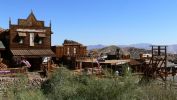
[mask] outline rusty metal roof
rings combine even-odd
[[[15,56],[38,56],[42,57],[47,56],[55,56],[55,54],[51,51],[53,50],[47,49],[34,49],[30,50],[11,50],[12,54]]]

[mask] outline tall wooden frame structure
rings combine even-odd
[[[167,46],[160,46],[152,45],[152,57],[149,62],[149,64],[147,64],[146,68],[144,72],[144,73],[146,77],[150,77],[154,78],[161,77],[162,80],[165,81],[166,81],[168,75],[167,70]]]

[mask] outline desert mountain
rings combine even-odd
[[[153,44],[145,43],[139,43],[137,44],[123,45],[118,45],[119,48],[135,48],[149,50],[152,48],[150,46]],[[167,52],[173,54],[177,54],[177,44],[173,44],[171,45],[167,45]],[[96,49],[100,49],[108,46],[104,45],[98,44],[100,45],[88,45],[88,50]]]
[[[148,54],[146,53],[151,54],[151,50],[144,49],[132,47],[120,47],[113,45],[109,46],[107,46],[102,48],[89,50],[89,52],[94,52],[92,51],[98,52],[98,55],[103,54],[108,54],[106,53],[112,54],[116,54],[117,49],[119,49],[120,54],[123,55],[121,54],[125,55],[130,54],[130,57],[133,59],[138,59],[140,54]],[[175,54],[168,53],[168,59],[169,59],[173,60],[177,58],[177,55]]]

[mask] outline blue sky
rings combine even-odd
[[[52,45],[61,45],[65,39],[69,39],[74,40],[80,42],[85,45],[101,44],[108,45],[130,44],[141,43],[164,44],[177,44],[177,0],[1,0],[0,5],[0,27],[4,28],[8,28],[8,21],[10,16],[12,20],[12,23],[16,24],[18,18],[26,18],[32,9],[37,19],[45,21],[48,27],[50,20],[52,21],[52,29],[54,33],[52,36]]]

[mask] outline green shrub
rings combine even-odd
[[[162,86],[158,86],[157,84],[151,85],[139,85],[136,81],[136,77],[132,76],[131,72],[126,72],[122,78],[118,77],[100,78],[91,75],[91,76],[85,75],[87,74],[81,75],[73,75],[73,73],[65,68],[59,68],[51,77],[50,79],[45,82],[42,86],[43,93],[44,93],[49,100],[170,100],[176,100],[177,95],[176,94],[175,90],[172,88],[166,89]]]
[[[60,68],[54,73],[53,74],[49,80],[48,80],[43,84],[42,85],[42,90],[47,97],[48,98],[53,99],[51,100],[55,100],[58,99],[56,100],[68,99],[72,97],[72,95],[75,95],[77,86],[78,85],[73,82],[75,82],[74,80],[74,76],[70,71],[63,67]]]
[[[154,85],[150,84],[152,85],[143,86],[142,89],[143,95],[142,93],[142,98],[144,98],[146,100],[177,100],[177,94],[175,89],[173,88],[175,87],[168,87],[166,88],[159,85]]]
[[[22,75],[19,74],[17,79],[14,80],[7,89],[6,92],[6,96],[3,98],[8,98],[8,100],[45,100],[45,96],[44,96],[42,91],[39,90],[41,89],[37,89],[29,88],[28,85],[28,78],[26,76]]]
[[[67,68],[61,67],[53,73],[51,77],[46,81],[42,84],[41,89],[32,88],[28,88],[27,86],[28,82],[27,77],[23,76],[19,76],[20,78],[16,80],[12,85],[11,83],[11,88],[7,90],[7,98],[2,95],[2,100],[6,99],[13,100],[177,100],[177,95],[176,91],[172,85],[172,83],[167,83],[166,89],[163,85],[159,85],[154,81],[148,84],[140,85],[138,83],[136,77],[132,76],[131,72],[126,72],[123,77],[117,77],[101,78],[91,75],[83,74],[85,75],[74,75],[71,70],[70,72]],[[107,76],[111,76],[110,74]]]
[[[132,80],[132,82],[128,81],[120,82],[122,81],[117,78],[103,78],[101,79],[94,76],[86,76],[88,75],[76,76],[74,75],[69,71],[65,68],[61,68],[53,74],[51,78],[42,85],[42,89],[46,96],[52,100],[60,99],[61,100],[115,100],[125,98],[127,98],[125,94],[126,94],[130,93],[128,98],[135,98],[136,94],[133,92],[136,90],[136,86]]]

